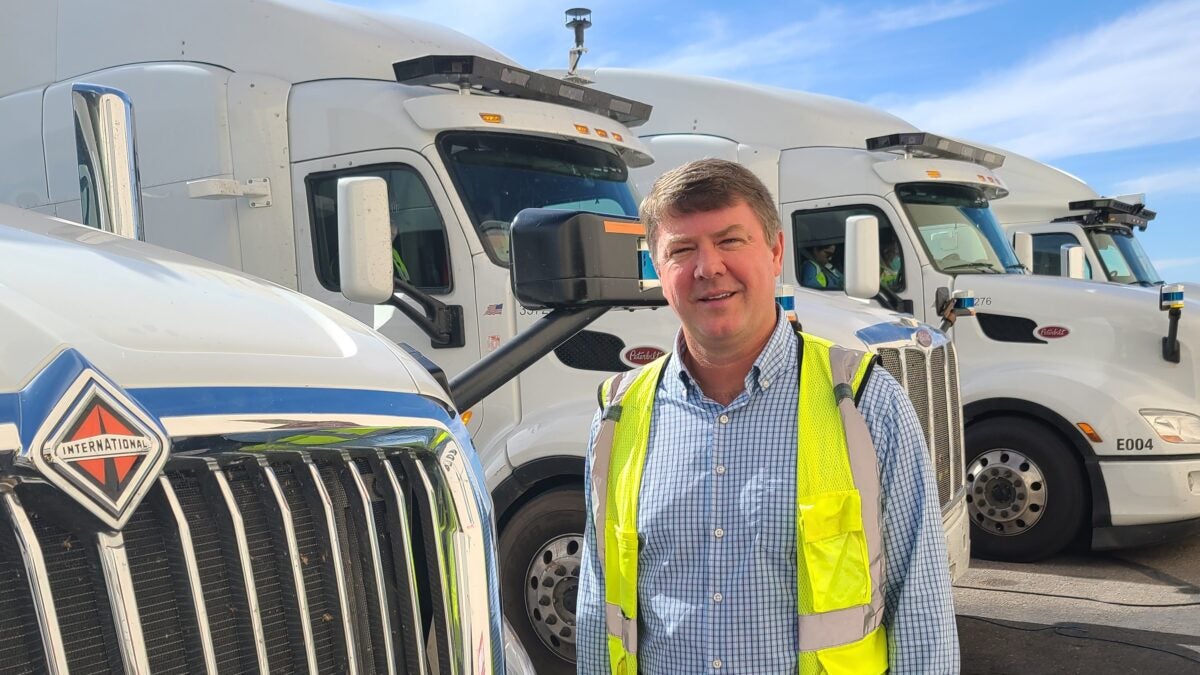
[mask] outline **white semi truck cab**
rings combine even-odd
[[[583,528],[582,470],[588,426],[596,407],[596,387],[607,375],[648,362],[669,348],[679,326],[668,309],[609,312],[488,396],[466,375],[485,356],[506,354],[515,337],[548,313],[517,303],[510,274],[510,223],[523,208],[578,209],[618,216],[636,216],[638,199],[628,172],[653,161],[646,144],[631,129],[649,117],[647,104],[523,70],[487,46],[441,27],[325,4],[218,0],[180,5],[141,0],[105,6],[78,0],[21,5],[0,45],[6,63],[21,64],[0,73],[0,148],[8,160],[0,171],[0,202],[105,227],[100,187],[114,180],[141,198],[142,238],[297,290],[425,353],[461,386],[450,388],[476,444],[496,510],[505,612],[542,673],[573,672],[576,573]],[[955,351],[938,329],[892,311],[834,300],[800,289],[806,330],[876,352],[907,389],[925,420],[954,573],[965,571],[968,555],[962,443]],[[373,298],[343,286],[345,241],[340,239],[339,183],[368,176],[384,180],[391,233],[376,246],[389,252],[396,292]],[[123,92],[136,110],[124,140],[138,145],[140,175],[118,181],[104,160],[86,161],[76,135],[72,97],[82,87]]]
[[[877,273],[882,281],[873,303],[912,313],[930,323],[946,321],[958,354],[968,460],[967,479],[973,550],[987,557],[1028,560],[1049,556],[1079,537],[1097,549],[1150,543],[1200,528],[1200,333],[1194,300],[1160,297],[1161,290],[1028,276],[989,206],[1004,202],[1010,187],[996,172],[1006,161],[1002,153],[926,133],[891,115],[845,100],[712,79],[604,67],[578,73],[600,88],[654,104],[653,118],[637,130],[657,162],[633,173],[640,187],[682,162],[707,156],[739,161],[755,171],[777,196],[789,244],[785,254],[785,281],[814,288],[847,304],[840,279],[854,286]],[[857,216],[873,216],[878,231],[863,237],[868,246],[847,246],[849,238],[867,233]],[[957,295],[973,295],[974,310],[966,310]]]

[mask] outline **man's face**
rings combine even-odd
[[[782,269],[783,247],[782,231],[771,241],[766,241],[761,222],[745,202],[739,199],[732,206],[713,211],[664,218],[657,227],[654,257],[666,299],[680,318],[689,345],[700,346],[711,351],[737,348],[765,341],[776,323],[775,281]]]
[[[814,256],[817,262],[823,265],[828,264],[836,253],[836,246],[831,245],[815,249]]]

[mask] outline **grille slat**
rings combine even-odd
[[[269,466],[264,458],[256,457],[254,466],[258,468],[274,505],[278,537],[287,555],[286,566],[291,575],[289,591],[295,604],[296,612],[288,614],[294,629],[299,631],[302,643],[304,660],[310,673],[319,673],[316,660],[314,639],[311,624],[308,618],[310,614],[301,560],[291,511],[274,470]]]
[[[307,471],[298,471],[298,476],[309,482],[310,489],[317,495],[316,501],[323,517],[326,538],[329,543],[329,561],[334,571],[338,608],[342,619],[346,664],[346,672],[355,675],[361,672],[356,646],[355,636],[350,605],[350,587],[348,583],[348,577],[341,553],[342,549],[333,501],[323,482],[319,469],[314,463],[305,460],[303,466]]]
[[[956,488],[955,493],[965,488],[965,455],[962,425],[962,413],[956,359],[956,351],[953,344],[947,344],[947,365],[950,394],[951,425],[953,430],[951,456],[954,468],[952,474],[953,483]]]
[[[240,604],[245,607],[250,628],[250,639],[253,643],[253,656],[261,673],[270,672],[267,656],[267,647],[259,607],[257,591],[245,526],[228,479],[224,473],[218,470],[214,470],[207,474],[224,510],[229,528],[223,531],[230,544],[229,550],[236,555],[236,563],[230,567],[236,580],[240,582],[240,590],[244,593]]]
[[[159,492],[179,543],[181,557],[182,573],[186,581],[186,593],[192,604],[192,618],[196,623],[199,647],[205,672],[211,675],[217,674],[217,662],[209,625],[207,608],[201,584],[199,570],[190,528],[171,483],[165,475],[159,478]]]
[[[151,669],[129,562],[127,555],[123,532],[100,532],[97,536],[96,546],[107,589],[116,633],[122,658],[128,673],[150,673]]]
[[[44,671],[32,663],[29,672],[46,672],[56,675],[68,672],[67,659],[53,594],[50,587],[48,571],[41,547],[28,516],[15,494],[7,489],[1,489],[0,493],[12,530],[12,535],[23,559],[23,576],[30,590],[29,604],[21,603],[26,612],[31,608],[37,617],[37,625],[40,630],[45,667]],[[15,586],[12,602],[15,606],[24,595],[24,589],[18,592]],[[17,555],[17,550],[7,549],[5,555]],[[6,661],[6,665],[20,661]],[[4,603],[10,602],[6,596]]]
[[[930,449],[932,456],[939,496],[939,504],[948,504],[953,491],[951,483],[952,466],[950,440],[949,415],[949,398],[947,394],[945,352],[943,346],[934,350],[930,357],[930,378],[931,388],[932,440]]]
[[[454,627],[450,622],[454,599],[452,593],[452,569],[441,537],[444,513],[440,507],[439,495],[422,462],[404,456],[401,461],[406,474],[412,479],[420,523],[419,528],[426,560],[425,566],[433,617],[433,629],[437,651],[437,660],[442,674],[457,675],[457,660],[453,654],[452,641],[457,642]]]
[[[409,508],[404,490],[391,462],[377,461],[374,467],[376,485],[380,486],[380,477],[384,479],[382,491],[387,505],[388,531],[395,533],[391,540],[393,549],[392,558],[395,568],[397,595],[397,610],[400,618],[399,625],[403,627],[422,626],[418,586],[415,571],[415,558],[409,518]],[[423,632],[410,629],[401,631],[401,643],[408,672],[423,674],[428,672]]]
[[[461,528],[455,506],[460,496],[447,488],[443,467],[429,450],[414,449],[283,449],[261,453],[227,452],[172,457],[156,485],[121,531],[80,529],[78,505],[43,483],[22,479],[0,487],[0,671],[18,673],[232,673],[408,673],[457,675],[472,659],[469,642],[456,622],[459,572],[451,537]]]

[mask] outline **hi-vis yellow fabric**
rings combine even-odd
[[[883,547],[879,529],[879,487],[874,448],[853,400],[873,362],[867,354],[839,348],[822,339],[799,333],[803,346],[799,384],[796,494],[797,596],[799,639],[798,672],[802,675],[873,675],[887,671],[887,645],[882,625]],[[593,523],[604,531],[596,537],[605,577],[606,620],[611,672],[616,675],[637,674],[638,500],[646,457],[654,397],[667,355],[642,368],[610,378],[601,388],[602,423],[593,448]]]

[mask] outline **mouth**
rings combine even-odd
[[[733,297],[734,293],[735,292],[729,291],[728,292],[714,293],[707,294],[698,298],[698,301],[702,303],[711,303],[723,301]]]

